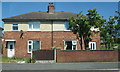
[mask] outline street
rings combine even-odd
[[[118,69],[119,67],[119,66],[118,62],[81,62],[79,63],[43,63],[29,64],[22,64],[8,63],[3,63],[2,66],[2,70],[120,70]]]

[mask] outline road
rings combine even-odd
[[[51,72],[55,72],[57,71],[55,70],[60,70],[56,72],[67,72],[67,71],[70,72],[71,71],[72,72],[76,71],[74,72],[79,72],[81,69],[82,71],[89,70],[119,70],[119,65],[120,63],[116,62],[82,62],[80,63],[47,63],[41,64],[43,63],[31,64],[22,64],[8,63],[3,63],[2,66],[3,71],[4,70],[26,70],[26,71],[27,72],[27,70],[36,70],[35,72],[37,72],[38,69],[38,71],[39,72],[39,70],[44,70],[41,72],[46,72],[44,71],[48,72],[47,71]],[[11,71],[13,72],[15,71]],[[28,71],[30,72],[32,71]]]

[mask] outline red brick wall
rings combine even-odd
[[[62,31],[64,32],[60,31],[57,31],[53,32],[53,46],[56,46],[58,48],[64,49],[64,40],[76,40],[76,35],[71,32],[66,32]],[[77,43],[77,50],[81,50],[80,45],[81,44]]]
[[[66,51],[58,49],[57,48],[56,54],[56,58],[57,62],[73,62],[88,61],[118,61],[118,50],[104,50],[106,51],[98,50],[94,51],[86,50],[82,50],[70,51]]]
[[[15,47],[15,56],[24,57],[25,56],[26,57],[30,57],[30,55],[31,54],[27,53],[27,47],[28,43],[27,45],[28,40],[40,40],[41,42],[41,49],[51,49],[51,32],[24,32],[23,37],[24,38],[20,38],[20,32],[15,31],[11,32],[13,31],[9,32],[4,32],[4,37],[5,41],[7,39],[12,39],[16,40]],[[5,52],[6,54],[3,55],[7,56],[7,53],[8,52]],[[6,42],[3,44],[6,45]]]
[[[92,32],[93,36],[91,36],[92,41],[95,41],[97,45],[97,50],[101,49],[100,48],[100,32]]]
[[[69,32],[61,31],[59,31],[53,32],[53,35],[52,32],[41,32],[39,31],[40,32],[36,31],[32,32],[33,31],[25,32],[24,33],[22,37],[24,38],[20,38],[20,32],[18,31],[7,31],[5,32],[4,33],[4,40],[9,39],[13,39],[16,40],[15,47],[15,56],[24,57],[22,56],[29,57],[31,56],[29,55],[31,54],[27,53],[27,44],[28,46],[27,41],[30,40],[40,40],[41,42],[41,49],[52,49],[52,46],[56,46],[54,47],[62,49],[64,48],[64,42],[62,41],[67,40],[76,40],[76,35],[75,35],[71,32],[67,31]],[[94,37],[92,37],[94,41],[97,41],[97,45],[98,49],[100,45],[99,33]],[[77,50],[81,50],[79,43],[77,43]],[[5,48],[4,55],[7,56],[7,51],[6,49],[8,48]],[[4,41],[4,47],[6,47],[6,42]],[[53,40],[53,44],[52,42]]]

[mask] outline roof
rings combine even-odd
[[[28,13],[15,16],[2,19],[4,21],[27,21],[31,20],[29,21],[34,20],[66,20],[72,16],[76,16],[78,14],[69,12],[59,11],[61,12],[56,12],[52,14],[50,14],[47,12],[32,12]]]
[[[0,30],[2,30],[4,29],[0,27]]]

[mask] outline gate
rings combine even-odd
[[[54,60],[54,50],[39,50],[37,51],[33,51],[33,56],[34,56],[36,60]]]

